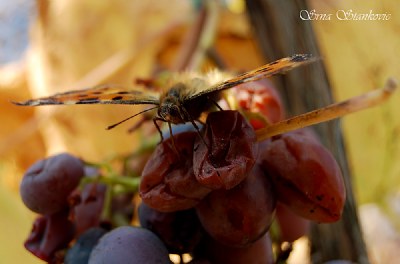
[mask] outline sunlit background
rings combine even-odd
[[[72,89],[84,88],[101,83],[116,83],[131,86],[136,77],[149,77],[158,68],[173,68],[180,43],[185,36],[185,31],[193,22],[197,1],[178,0],[168,1],[136,1],[120,0],[108,1],[86,0],[30,1],[24,0],[4,1],[0,2],[0,103],[1,133],[0,145],[0,263],[42,263],[23,249],[23,241],[27,238],[34,216],[21,203],[18,192],[19,183],[25,169],[36,160],[61,151],[67,151],[91,161],[99,161],[117,154],[132,151],[136,145],[137,135],[127,134],[129,123],[108,132],[105,127],[139,111],[140,107],[107,105],[99,106],[51,106],[40,108],[25,108],[14,106],[10,102]],[[400,186],[400,91],[389,102],[378,107],[343,118],[343,125],[352,172],[356,197],[360,205],[360,214],[365,227],[367,244],[375,259],[379,259],[380,252],[392,247],[400,247]],[[377,0],[321,1],[310,1],[310,10],[315,9],[317,13],[334,14],[339,10],[369,13],[391,14],[388,21],[340,21],[333,15],[330,21],[313,21],[314,28],[333,88],[336,101],[342,100],[381,87],[390,75],[400,79],[400,11],[396,0]],[[221,11],[216,40],[216,49],[230,70],[249,70],[263,63],[253,38],[245,13],[243,2],[238,0],[226,0]],[[371,240],[388,229],[391,236],[382,238],[381,247]]]

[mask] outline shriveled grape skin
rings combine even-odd
[[[345,198],[345,191],[344,184],[340,169],[332,154],[322,145],[317,141],[314,135],[304,129],[290,132],[272,138],[261,143],[259,160],[263,168],[271,177],[279,200],[286,205],[297,214],[307,219],[319,222],[333,222],[339,220],[343,209]]]
[[[127,264],[147,263],[150,264],[156,263],[163,264],[170,264],[168,252],[166,248],[159,238],[149,230],[130,226],[124,226],[115,229],[103,236],[93,250],[89,259],[89,264],[118,264],[122,263]]]
[[[66,153],[63,153],[37,162],[30,167],[26,172],[22,180],[20,187],[20,195],[25,205],[34,212],[45,215],[54,213],[60,211],[68,206],[67,197],[78,185],[80,180],[84,174],[84,167],[82,161],[79,159]]]
[[[241,247],[249,245],[256,240],[266,232],[273,220],[276,200],[270,181],[264,174],[257,163],[245,180],[234,188],[229,190],[217,190],[210,193],[196,208],[197,213],[201,223],[206,232],[214,239],[220,243],[232,246]]]
[[[225,111],[213,112],[208,115],[205,128],[205,133],[203,138],[198,137],[195,144],[193,156],[193,170],[197,180],[203,185],[215,190],[220,189],[230,189],[236,186],[244,179],[255,163],[257,157],[258,147],[254,130],[244,117],[237,111],[232,111],[229,110]]]
[[[100,226],[101,222],[101,215],[103,208],[106,190],[106,185],[97,183],[95,184],[91,183],[84,186],[82,190],[76,191],[79,193],[74,193],[72,199],[79,199],[79,204],[74,205],[71,209],[71,213],[70,215],[75,225],[77,237],[91,227]]]
[[[33,225],[33,228],[30,235],[24,244],[25,248],[33,254],[39,258],[46,261],[51,262],[55,252],[66,247],[73,238],[74,234],[74,227],[72,223],[68,219],[68,210],[64,210],[50,215],[42,216],[36,219]]]
[[[186,210],[167,213],[161,212],[151,208],[144,203],[140,203],[138,210],[139,218],[141,226],[155,233],[166,245],[170,253],[177,254],[190,253],[199,242],[203,234],[201,226],[194,209],[190,209]]]
[[[197,132],[184,132],[174,136],[174,143],[169,139],[164,140],[155,150],[147,162],[141,176],[140,191],[140,195],[143,201],[149,206],[159,211],[166,212],[171,212],[188,209],[193,207],[212,190],[202,185],[197,181],[193,172],[193,162],[192,158],[194,141],[197,136]]]

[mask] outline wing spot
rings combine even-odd
[[[81,99],[76,102],[76,104],[85,104],[94,103],[98,103],[100,102],[98,98],[99,97],[94,97],[92,98],[87,98]]]
[[[124,97],[122,96],[116,96],[112,98],[113,101],[120,100]]]

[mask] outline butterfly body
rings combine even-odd
[[[48,105],[83,104],[147,104],[154,105],[153,109],[157,108],[157,113],[153,122],[160,120],[171,124],[179,124],[189,122],[193,124],[200,116],[204,111],[210,108],[212,104],[218,100],[219,92],[236,86],[240,84],[258,80],[280,73],[285,72],[293,68],[315,61],[317,59],[307,54],[297,54],[270,63],[260,67],[252,71],[244,73],[236,77],[226,79],[226,76],[216,74],[213,72],[204,76],[186,74],[176,74],[168,83],[167,88],[162,93],[154,91],[141,89],[130,89],[115,85],[102,85],[87,89],[71,91],[56,94],[52,96],[29,100],[22,102],[13,102],[17,105],[30,106]],[[113,127],[121,122],[109,127]]]
[[[193,121],[198,119],[202,113],[211,107],[212,101],[216,101],[218,97],[218,93],[212,93],[206,96],[191,98],[192,94],[199,90],[204,89],[203,87],[209,87],[210,83],[206,80],[201,78],[193,78],[195,79],[190,79],[186,82],[178,82],[168,89],[166,91],[164,95],[160,97],[160,102],[157,113],[157,119],[176,124],[180,124]]]

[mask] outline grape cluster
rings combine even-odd
[[[309,220],[320,222],[334,222],[340,218],[345,198],[345,190],[340,170],[334,158],[310,130],[298,130],[274,137],[262,142],[257,141],[255,130],[283,119],[284,113],[280,99],[269,82],[261,81],[234,88],[235,100],[231,110],[210,112],[200,131],[193,130],[193,126],[180,127],[179,132],[173,131],[173,138],[166,138],[156,146],[143,168],[138,189],[123,189],[123,196],[112,196],[117,180],[99,181],[87,181],[100,173],[79,159],[67,154],[54,156],[33,165],[26,173],[21,184],[21,196],[27,207],[40,215],[34,224],[32,232],[25,244],[26,248],[40,258],[49,262],[82,263],[171,263],[169,254],[190,254],[192,263],[273,263],[277,257],[273,254],[270,228],[275,218],[280,231],[279,242],[285,241],[292,242],[307,232]],[[136,193],[142,198],[136,214],[133,209],[132,201]],[[115,220],[122,214],[128,221],[123,222]],[[125,177],[124,185],[135,178]],[[136,218],[140,223],[140,227],[133,227]]]

